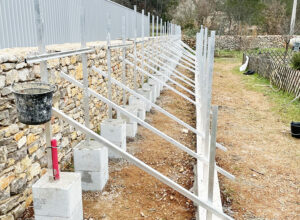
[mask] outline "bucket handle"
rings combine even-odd
[[[53,93],[57,92],[58,88],[58,85],[55,84],[55,86],[54,84],[55,88],[53,92]]]

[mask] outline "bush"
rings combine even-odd
[[[291,60],[291,64],[294,69],[299,70],[300,70],[300,52],[299,52],[295,54],[294,54]]]

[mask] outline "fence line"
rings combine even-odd
[[[296,96],[296,97],[300,95],[300,71],[295,70],[286,65],[282,65],[278,64],[272,60],[261,57],[250,56],[248,68],[255,71],[256,72],[263,77],[269,79],[272,84],[283,90]]]
[[[16,47],[28,47],[37,46],[37,32],[35,24],[34,7],[34,0],[0,0],[0,49]],[[45,45],[55,44],[70,43],[80,42],[80,26],[81,0],[40,0],[40,5],[41,15],[44,25]],[[111,19],[111,28],[110,32],[112,40],[121,38],[122,15],[126,17],[126,37],[130,38],[134,38],[134,10],[128,8],[108,0],[85,0],[84,4],[86,15],[85,38],[87,42],[94,41],[101,41],[106,40],[106,34],[104,30],[108,29],[106,19],[109,12]],[[144,21],[145,32],[145,36],[149,36],[150,32],[150,23],[146,15],[144,20],[141,13],[137,13],[137,37],[142,37],[142,21]]]

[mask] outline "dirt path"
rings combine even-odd
[[[102,193],[92,193],[88,192],[83,194],[84,217],[96,219],[157,219],[193,219],[195,215],[193,203],[173,190],[138,168],[124,161],[115,162],[110,161],[109,165],[110,169],[110,176],[106,187]],[[184,152],[178,149],[143,127],[139,126],[138,131],[138,136],[131,142],[127,146],[128,151],[152,167],[161,172],[187,189],[192,188],[193,180],[193,168],[194,160]],[[194,150],[195,146],[195,137],[190,133],[188,133],[180,126],[175,122],[157,111],[147,114],[147,122]],[[179,97],[170,90],[164,90],[159,99],[158,104],[166,110],[172,113],[193,126],[195,109],[192,105],[188,105],[185,100]]]
[[[240,61],[232,59],[220,59],[216,61],[215,69],[213,95],[213,103],[220,106],[218,126],[218,141],[228,147],[229,151],[225,153],[218,150],[217,157],[218,164],[222,167],[233,173],[237,178],[235,183],[220,176],[221,188],[223,196],[223,203],[228,207],[226,211],[237,219],[300,219],[300,141],[289,136],[289,125],[282,122],[279,116],[271,110],[273,104],[261,93],[249,90],[243,82],[242,77],[247,77],[240,74],[236,74],[232,71],[236,66],[240,65]]]

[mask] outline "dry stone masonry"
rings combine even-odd
[[[22,124],[18,122],[16,109],[13,95],[9,88],[13,82],[19,83],[36,81],[40,81],[40,70],[38,64],[28,64],[23,61],[26,55],[35,53],[36,48],[28,48],[24,49],[12,49],[0,51],[0,167],[0,220],[5,220],[16,219],[22,215],[24,211],[32,202],[32,186],[46,171],[47,162],[45,155],[45,149],[44,126],[30,126]],[[60,86],[54,97],[54,106],[60,109],[81,123],[84,123],[83,110],[82,106],[83,96],[82,90],[59,77],[60,70],[79,80],[83,79],[82,67],[80,55],[47,61],[47,67],[49,72],[50,82]],[[63,168],[72,159],[72,148],[84,139],[84,135],[72,127],[53,117],[51,121],[52,125],[53,138],[58,139],[58,144],[61,148],[59,154],[60,168]],[[107,88],[106,79],[90,69],[94,65],[107,72],[107,50],[104,42],[97,42],[87,45],[95,47],[95,53],[88,54],[89,80],[89,87],[107,97]],[[108,109],[107,105],[91,97],[90,100],[90,118],[91,128],[99,134],[101,122],[108,117]],[[111,56],[112,76],[121,82],[122,76],[122,64],[120,57],[122,54],[122,49],[113,49]],[[122,90],[112,84],[112,98],[114,102],[121,104],[122,94]],[[70,50],[79,46],[67,44],[48,48],[48,52]],[[129,86],[133,88],[133,68],[127,65],[126,74],[126,79]],[[141,76],[139,73],[138,78],[139,88],[141,84]],[[128,53],[133,51],[133,46],[126,51]],[[138,44],[139,51],[142,44]]]

